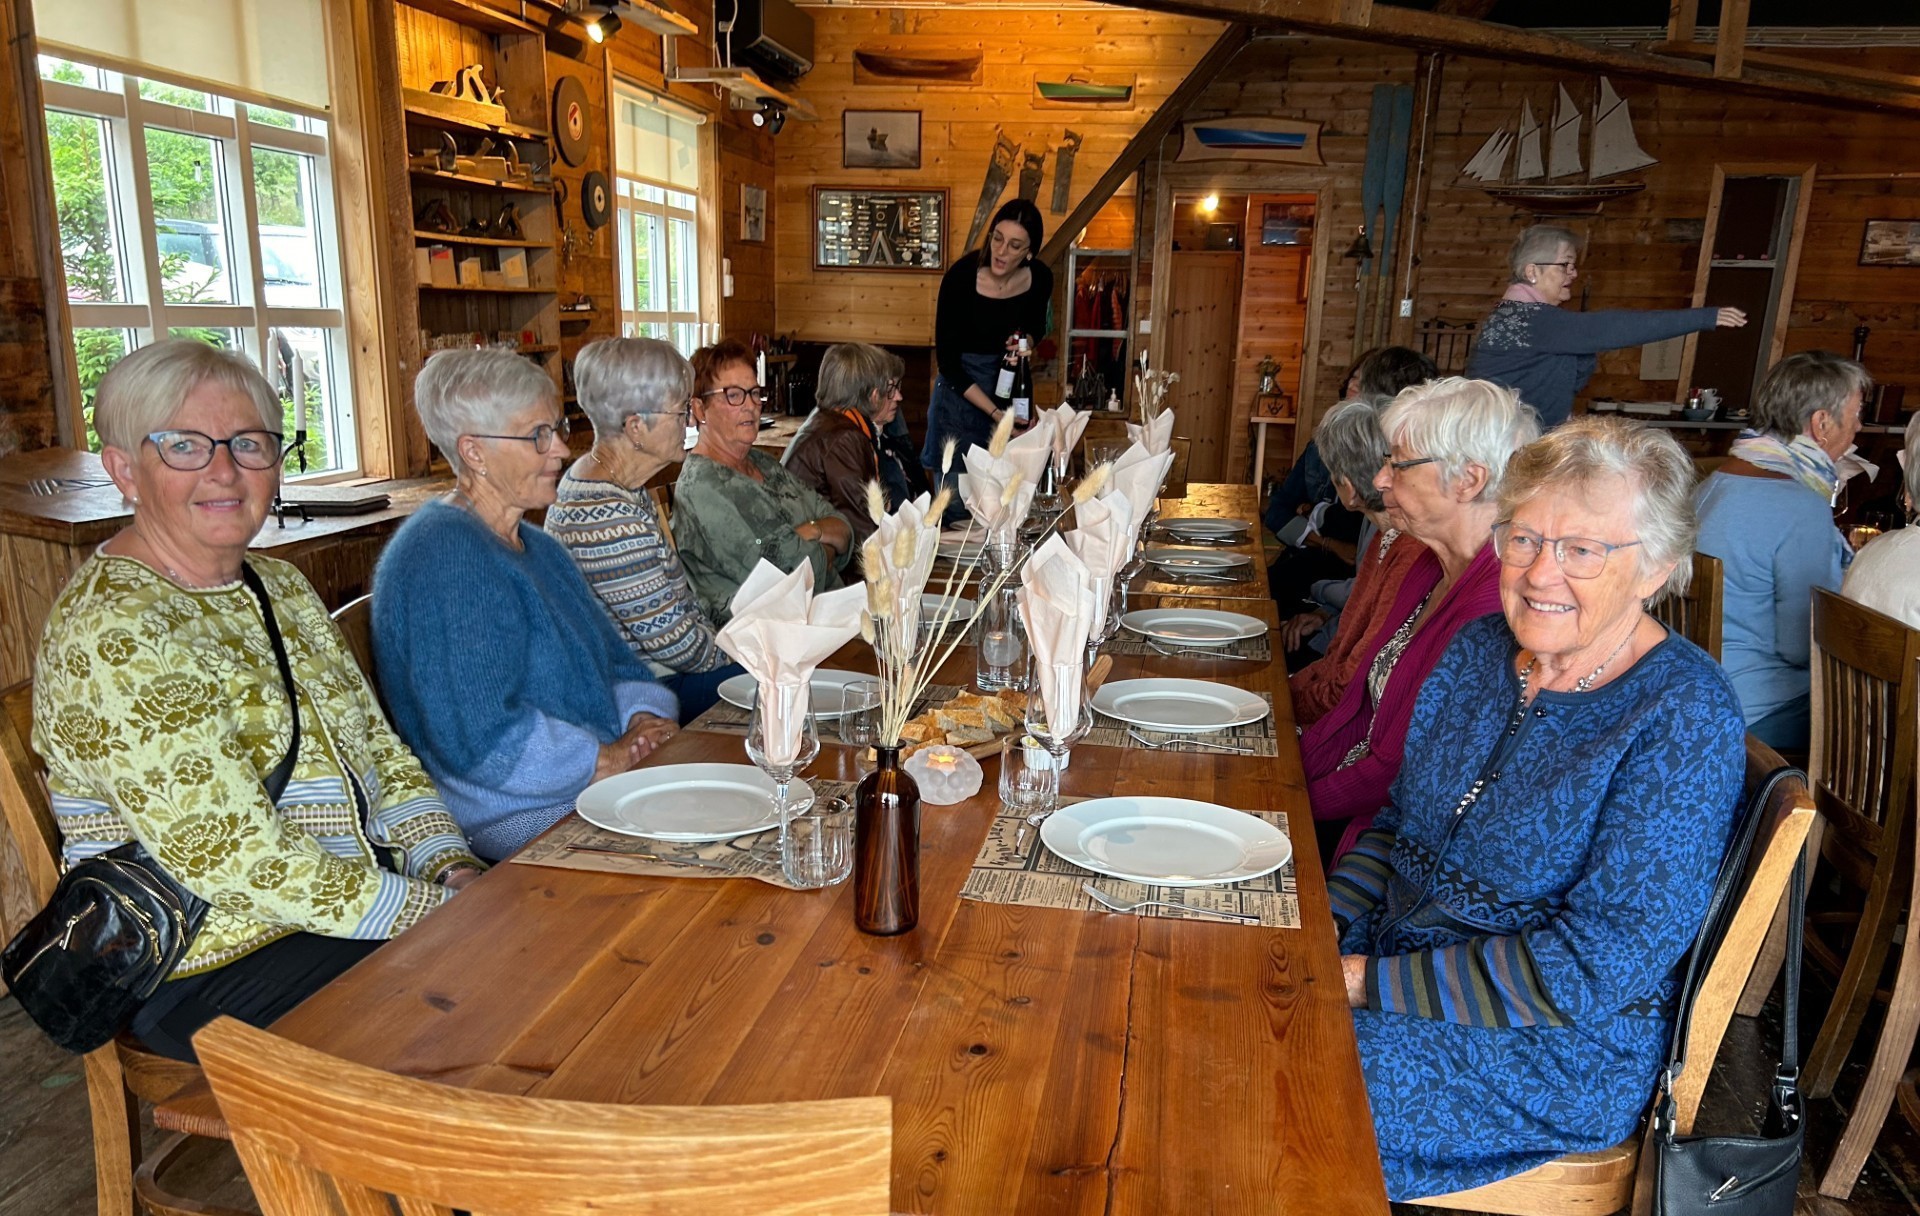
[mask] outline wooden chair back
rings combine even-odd
[[[1652,616],[1673,631],[1701,648],[1717,661],[1721,659],[1722,647],[1724,568],[1719,558],[1696,552],[1692,558],[1692,574],[1686,593],[1661,599],[1650,611]]]
[[[61,838],[45,782],[45,767],[31,746],[32,714],[32,683],[29,679],[0,692],[0,762],[0,810],[26,870],[31,902],[37,907],[45,904],[52,894],[60,874]]]
[[[1733,915],[1713,955],[1695,1001],[1688,1032],[1687,1068],[1675,1081],[1676,1124],[1680,1134],[1691,1134],[1704,1091],[1731,1017],[1775,919],[1815,818],[1813,802],[1805,783],[1792,779],[1776,785],[1767,804],[1757,812],[1764,816],[1745,866]],[[1609,1149],[1565,1156],[1510,1178],[1480,1188],[1414,1201],[1421,1206],[1518,1216],[1563,1216],[1568,1213],[1614,1214],[1634,1199],[1642,1138],[1638,1135]],[[1749,736],[1746,741],[1745,799],[1750,801],[1784,761],[1771,749]]]
[[[372,634],[372,596],[368,593],[346,603],[332,613],[332,619],[341,632],[348,649],[370,683],[377,689],[378,684]]]
[[[733,1107],[649,1107],[602,1105],[477,1092],[396,1076],[339,1059],[223,1017],[200,1031],[194,1043],[265,1216],[302,1216],[326,1210],[356,1216],[390,1213],[389,1195],[411,1216],[450,1216],[452,1211],[743,1215],[769,1212],[884,1216],[889,1210],[891,1098],[880,1097]]]

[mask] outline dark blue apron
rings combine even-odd
[[[930,479],[935,479],[939,469],[942,447],[949,437],[958,439],[958,446],[949,479],[957,476],[964,453],[971,445],[988,446],[995,424],[991,417],[961,396],[965,386],[955,386],[942,374],[936,379],[929,415],[926,441],[921,454],[921,463],[930,471]],[[1003,358],[998,354],[966,353],[961,355],[962,368],[970,380],[992,397]]]

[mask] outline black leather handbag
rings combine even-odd
[[[116,1036],[183,958],[206,915],[208,904],[176,881],[134,840],[68,868],[47,904],[0,952],[0,974],[29,1017],[60,1047],[76,1053],[91,1052]],[[299,710],[290,665],[266,589],[252,566],[243,566],[243,579],[259,601],[291,709],[293,734],[284,757],[262,782],[270,798],[277,802],[292,775],[300,740]]]
[[[1796,859],[1790,890],[1784,975],[1784,1044],[1771,1089],[1768,1116],[1759,1136],[1676,1136],[1672,1082],[1684,1069],[1688,1026],[1693,1004],[1712,956],[1732,917],[1734,894],[1774,787],[1786,777],[1803,775],[1785,767],[1773,773],[1748,809],[1735,843],[1721,869],[1705,925],[1691,950],[1667,1065],[1655,1107],[1651,1150],[1653,1154],[1654,1216],[1792,1216],[1804,1140],[1804,1100],[1798,1088],[1798,1007],[1805,894],[1805,854]]]

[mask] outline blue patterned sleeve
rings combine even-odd
[[[1569,890],[1561,909],[1543,925],[1516,935],[1475,937],[1433,950],[1371,960],[1368,977],[1368,1004],[1376,1009],[1481,1026],[1561,1025],[1615,1012],[1657,991],[1690,946],[1699,927],[1739,801],[1743,777],[1743,726],[1729,688],[1717,683],[1675,690],[1660,721],[1643,730],[1605,789],[1594,792],[1602,804],[1585,871]]]

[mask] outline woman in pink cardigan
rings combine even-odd
[[[1339,851],[1373,820],[1399,770],[1407,728],[1419,689],[1459,629],[1474,618],[1500,611],[1497,562],[1490,543],[1501,477],[1512,454],[1539,436],[1538,418],[1511,391],[1487,382],[1447,377],[1402,391],[1380,420],[1391,451],[1375,478],[1391,524],[1428,547],[1407,572],[1383,622],[1364,646],[1362,660],[1335,708],[1304,731],[1301,742],[1313,816],[1327,825],[1320,835],[1323,845],[1344,829]]]

